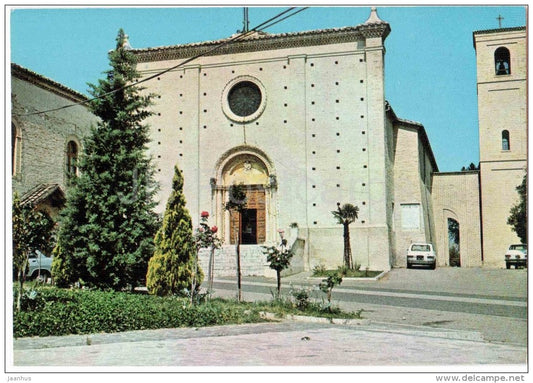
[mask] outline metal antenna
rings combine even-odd
[[[244,7],[243,11],[244,11],[243,29],[243,33],[245,33],[249,32],[249,20],[248,11],[248,7]]]

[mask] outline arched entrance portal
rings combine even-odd
[[[217,165],[217,178],[212,182],[217,214],[217,223],[222,230],[221,234],[226,244],[235,244],[240,234],[242,244],[247,245],[263,244],[275,238],[275,209],[273,208],[276,195],[276,178],[269,160],[262,152],[255,148],[246,146],[237,148],[224,155]],[[242,185],[246,194],[246,206],[241,216],[234,212],[227,212],[223,207],[230,197],[229,190],[232,185]]]

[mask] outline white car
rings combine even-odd
[[[433,248],[432,244],[424,243],[412,243],[407,251],[407,268],[410,268],[415,265],[420,266],[428,266],[432,269],[436,269],[436,255]]]
[[[505,256],[506,268],[509,269],[511,268],[511,265],[514,265],[515,269],[520,266],[527,267],[527,244],[512,244],[506,252]]]
[[[29,255],[29,270],[27,275],[32,279],[39,278],[45,280],[51,277],[52,257],[47,256],[38,250],[35,251],[35,252]]]

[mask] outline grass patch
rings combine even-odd
[[[108,333],[136,330],[185,327],[199,327],[217,325],[265,322],[260,312],[271,312],[281,317],[288,315],[296,315],[319,316],[329,318],[359,318],[361,313],[343,313],[340,309],[323,304],[295,299],[291,297],[274,300],[270,302],[239,302],[235,300],[213,299],[192,306],[186,298],[176,297],[161,297],[123,292],[75,289],[62,289],[51,286],[36,286],[24,291],[20,313],[13,308],[13,332],[15,338],[35,336],[51,336],[75,334]]]

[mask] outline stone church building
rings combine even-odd
[[[337,208],[337,202],[359,206],[359,218],[350,226],[354,261],[364,268],[387,270],[394,265],[405,265],[405,251],[412,241],[433,242],[436,236],[431,196],[432,174],[438,170],[425,130],[421,124],[397,117],[384,95],[385,41],[391,29],[373,9],[367,21],[355,27],[286,34],[255,33],[236,41],[224,40],[174,46],[133,50],[138,60],[138,70],[145,78],[174,67],[167,73],[143,83],[147,91],[158,95],[149,124],[152,128],[151,150],[156,162],[158,180],[161,184],[161,211],[169,194],[174,164],[178,164],[184,175],[188,207],[196,223],[201,211],[211,211],[211,223],[217,225],[227,248],[228,264],[234,265],[233,246],[238,228],[242,230],[244,271],[261,273],[266,263],[260,245],[279,241],[278,230],[284,230],[291,238],[290,243],[297,247],[294,268],[309,269],[319,264],[334,268],[342,262],[343,244],[342,226],[337,224],[331,212]],[[234,222],[224,208],[230,186],[236,183],[245,185],[248,203],[241,222]],[[194,61],[179,67],[182,61],[199,55]]]
[[[473,32],[477,59],[480,144],[480,171],[440,173],[423,124],[397,116],[384,95],[385,41],[392,29],[372,8],[369,18],[358,26],[284,34],[250,33],[244,38],[231,37],[216,41],[133,50],[147,92],[157,94],[149,122],[151,129],[150,153],[153,157],[160,189],[158,212],[163,211],[170,192],[175,164],[183,171],[188,209],[196,226],[202,211],[210,212],[210,225],[216,225],[225,244],[216,256],[217,275],[235,275],[235,239],[241,235],[242,274],[271,275],[261,245],[279,243],[281,230],[295,253],[289,272],[307,271],[320,264],[332,269],[343,263],[343,229],[331,215],[338,203],[358,205],[359,217],[349,228],[354,261],[363,269],[380,270],[406,266],[406,250],[411,242],[428,242],[436,245],[438,265],[503,267],[506,246],[519,241],[506,222],[511,206],[519,199],[515,187],[520,184],[527,164],[526,55],[526,27]],[[54,152],[46,155],[55,165],[52,179],[44,179],[44,164],[25,162],[34,185],[56,183],[64,187],[69,169],[70,141],[80,150],[82,131],[93,119],[82,106],[71,111],[81,116],[75,123],[59,116],[54,120],[62,129]],[[230,185],[244,184],[248,203],[240,220],[224,209]],[[451,262],[447,227],[451,219],[460,226],[460,259]],[[24,83],[13,80],[14,105],[29,94]],[[14,170],[13,189],[25,192],[17,177],[28,181]],[[14,117],[14,136],[17,141],[21,122]],[[20,166],[14,141],[13,167]]]

